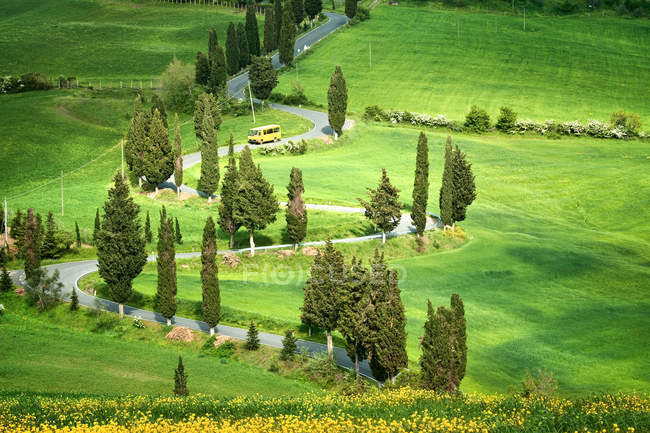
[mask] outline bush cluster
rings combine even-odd
[[[355,25],[363,21],[370,19],[370,10],[367,8],[362,6],[358,6],[357,8],[356,15],[350,20],[349,24],[351,25]]]
[[[51,88],[49,81],[45,75],[38,73],[26,73],[19,77],[11,76],[0,77],[0,94],[16,93],[34,90],[47,90]]]
[[[265,155],[269,155],[273,156],[280,155],[284,155],[288,153],[293,154],[304,154],[307,149],[307,144],[305,140],[300,140],[297,144],[292,141],[278,145],[270,144],[265,145],[260,148],[260,154]]]

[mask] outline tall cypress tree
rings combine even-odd
[[[238,192],[234,200],[233,213],[235,220],[240,224],[248,229],[251,252],[251,257],[255,254],[254,231],[263,229],[269,224],[275,221],[278,209],[278,203],[274,195],[273,186],[264,178],[260,167],[254,165],[250,149],[247,145],[240,155]]]
[[[156,109],[159,111],[161,119],[163,123],[164,127],[168,129],[169,125],[164,103],[162,99],[156,94],[153,94],[151,101],[152,101],[151,116],[153,117],[154,113]]]
[[[239,45],[239,61],[240,69],[246,68],[250,62],[250,55],[247,36],[246,31],[244,25],[240,22],[237,27],[237,38]]]
[[[208,50],[208,57],[209,61],[214,61],[218,44],[218,39],[215,28],[211,28],[209,31]]]
[[[274,0],[273,6],[274,14],[274,32],[275,38],[274,49],[277,49],[279,46],[280,35],[282,26],[283,18],[283,13],[282,0]]]
[[[187,382],[187,378],[181,356],[179,355],[178,365],[175,371],[174,380],[175,384],[174,389],[174,394],[180,396],[188,396]]]
[[[356,16],[357,8],[357,0],[346,0],[345,3],[345,12],[346,16],[350,19],[354,18]]]
[[[424,326],[424,335],[421,342],[422,353],[419,362],[421,370],[421,378],[422,384],[425,388],[440,391],[445,390],[447,382],[448,358],[449,353],[448,346],[448,334],[447,329],[443,320],[444,316],[435,312],[429,299],[428,302],[427,311],[427,319]]]
[[[167,319],[167,326],[171,325],[171,318],[175,315],[177,306],[175,298],[177,289],[175,250],[174,242],[175,238],[173,222],[172,218],[167,216],[165,207],[163,205],[160,215],[160,225],[158,233],[157,282],[157,290],[155,298],[157,308],[162,315]]]
[[[230,22],[227,30],[226,47],[226,52],[227,72],[229,75],[233,75],[237,73],[240,69],[240,51],[239,44],[237,36],[237,32],[233,23]]]
[[[199,182],[199,187],[208,197],[208,203],[211,203],[212,195],[217,189],[219,184],[219,161],[217,135],[216,130],[211,127],[211,121],[207,116],[204,120],[204,139],[201,148],[201,172]]]
[[[151,224],[149,211],[147,211],[145,222],[144,231],[144,238],[147,243],[148,243],[152,242],[153,236],[153,234],[151,228]]]
[[[209,216],[204,227],[201,254],[201,259],[202,267],[201,271],[202,291],[202,306],[203,318],[210,327],[210,336],[214,335],[214,328],[219,323],[221,316],[221,304],[218,274],[218,268],[216,260],[217,255],[216,230],[214,222],[211,216]]]
[[[230,249],[234,248],[234,236],[236,232],[242,225],[234,219],[234,203],[238,193],[239,187],[239,176],[236,161],[234,154],[234,143],[232,134],[230,134],[229,144],[228,163],[223,180],[221,192],[221,198],[218,209],[219,215],[219,225],[223,231],[230,235],[229,246]]]
[[[428,146],[426,134],[421,131],[418,141],[417,148],[416,165],[414,178],[413,199],[411,218],[416,228],[418,236],[422,236],[426,227],[427,217],[426,209],[427,207],[429,187],[429,181],[428,177],[429,173]]]
[[[18,254],[21,255],[23,254],[24,246],[24,237],[26,229],[26,221],[25,216],[20,209],[17,209],[13,219],[12,220],[10,225],[10,229],[11,237],[14,239],[16,248],[18,249]]]
[[[294,249],[297,249],[299,243],[305,238],[307,230],[307,210],[303,199],[304,187],[301,170],[293,167],[290,176],[290,182],[287,187],[288,195],[288,200],[286,212],[286,216],[287,230],[289,237],[294,244]]]
[[[310,287],[306,290],[311,292],[313,323],[327,332],[327,345],[329,358],[333,358],[332,331],[336,329],[339,322],[341,305],[340,287],[345,281],[345,265],[342,253],[335,248],[332,242],[328,240],[325,246],[314,259],[310,272],[310,276],[306,283]]]
[[[47,217],[45,230],[40,250],[40,256],[43,258],[53,258],[56,256],[57,252],[56,225],[52,211],[49,211]]]
[[[303,304],[301,308],[301,322],[308,327],[308,331],[310,338],[312,333],[312,326],[315,326],[316,320],[316,311],[314,303],[314,291],[311,284],[303,284]]]
[[[97,248],[99,274],[108,286],[112,300],[118,303],[120,316],[123,316],[123,303],[129,300],[132,294],[132,280],[139,275],[146,262],[145,242],[141,230],[139,218],[139,207],[130,196],[129,187],[118,172],[113,178],[114,186],[108,193],[108,199],[105,203],[102,224],[96,240]]]
[[[264,28],[264,52],[267,54],[271,52],[275,49],[275,45],[277,40],[275,33],[275,27],[274,12],[273,8],[268,7],[265,11]]]
[[[29,208],[27,212],[26,227],[24,237],[24,251],[23,255],[24,259],[24,267],[25,277],[27,281],[31,280],[38,271],[40,267],[41,235],[40,235],[38,222],[34,214],[33,208]]]
[[[178,115],[179,114],[175,113],[174,126],[174,156],[175,160],[174,165],[174,182],[176,186],[177,194],[177,198],[180,199],[181,187],[183,183],[183,166],[182,147],[180,130],[178,120]]]
[[[217,47],[215,64],[217,69],[217,84],[218,88],[222,91],[226,88],[228,73],[227,74],[226,60],[223,48],[219,44]]]
[[[208,58],[205,54],[199,51],[197,54],[197,58],[195,66],[195,83],[202,85],[207,85],[209,77],[210,71],[210,67],[209,63]]]
[[[174,219],[175,225],[175,242],[180,245],[180,244],[184,243],[182,241],[182,235],[179,223],[178,218],[175,217]]]
[[[279,51],[279,59],[281,63],[287,66],[290,66],[294,57],[294,49],[296,33],[295,27],[295,23],[292,11],[290,7],[285,7],[283,14],[278,45]]]
[[[305,12],[309,19],[312,23],[316,16],[321,13],[322,9],[322,0],[305,0],[304,4]]]
[[[467,207],[476,199],[476,191],[474,177],[471,168],[471,164],[466,161],[466,154],[459,149],[457,144],[453,155],[453,180],[452,217],[453,222],[465,220]]]
[[[79,227],[77,221],[75,221],[75,230],[76,244],[77,248],[81,248],[82,244]]]
[[[250,56],[260,56],[260,49],[259,32],[258,25],[255,13],[255,7],[253,4],[249,4],[246,12],[245,27],[247,38],[249,52]]]
[[[377,189],[367,188],[370,201],[368,202],[358,199],[365,209],[365,216],[382,231],[382,243],[386,243],[386,232],[391,231],[397,227],[401,219],[401,210],[402,205],[399,201],[399,190],[391,184],[385,169],[382,169],[382,175]]]
[[[465,317],[464,304],[459,294],[452,294],[451,299],[451,309],[453,320],[453,330],[454,338],[452,345],[454,376],[457,382],[454,384],[456,390],[460,384],[466,373],[467,355],[466,332],[466,321]]]
[[[101,224],[100,219],[99,208],[97,208],[94,222],[93,241],[94,245],[98,244],[97,243],[98,236],[101,230]]]
[[[199,140],[204,141],[203,130],[204,122],[207,116],[210,122],[210,128],[214,130],[218,130],[222,122],[221,114],[215,98],[211,93],[202,93],[197,99],[195,103],[195,107],[193,120],[195,135]]]
[[[449,135],[446,142],[443,173],[439,199],[440,215],[443,224],[445,228],[453,225],[453,195],[454,191],[453,170],[453,152],[451,144],[451,138]]]
[[[328,90],[328,119],[330,125],[334,131],[335,139],[341,134],[345,121],[348,97],[346,83],[340,66],[336,66],[335,70],[331,78]]]
[[[144,168],[143,172],[148,182],[154,186],[157,194],[159,184],[165,181],[173,174],[174,168],[174,162],[173,153],[170,141],[168,128],[164,127],[159,111],[155,109],[150,128],[149,136],[146,143],[146,150],[144,161]]]
[[[305,17],[305,13],[303,0],[290,0],[296,26],[300,27]]]
[[[144,176],[145,157],[147,150],[147,141],[149,133],[150,116],[142,110],[142,101],[139,95],[136,98],[134,106],[134,113],[126,136],[125,145],[125,160],[130,171],[141,181],[141,177]]]

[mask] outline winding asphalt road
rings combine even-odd
[[[51,265],[46,267],[50,272],[59,271],[63,286],[62,295],[68,301],[74,287],[77,291],[80,304],[92,308],[99,308],[112,312],[118,312],[118,304],[86,293],[79,289],[78,282],[83,276],[97,271],[97,260],[90,260]],[[315,125],[308,133],[282,140],[284,141],[314,138],[324,135],[331,135],[332,131],[325,113],[273,103],[273,107],[311,120]],[[329,21],[298,39],[294,47],[296,56],[326,36],[347,23],[347,17],[326,11]],[[145,320],[165,324],[167,319],[157,313],[124,305],[125,314],[132,317],[139,317]],[[243,96],[243,89],[248,81],[248,74],[244,73],[227,82],[230,95],[237,97]],[[201,321],[179,317],[172,318],[173,325],[186,327],[198,331],[209,332],[208,324]],[[307,208],[334,212],[353,213],[364,213],[362,208],[309,204]],[[220,334],[244,340],[248,330],[219,324],[216,331]],[[392,237],[415,232],[408,215],[403,215],[398,227],[386,236]],[[327,352],[326,345],[298,339],[298,350],[306,350],[311,354]],[[344,368],[354,369],[354,361],[349,358],[344,348],[334,347],[334,355],[337,363]],[[259,336],[261,344],[278,348],[282,347],[282,336],[261,332]],[[381,233],[364,236],[333,240],[334,243],[352,243],[381,238]],[[200,152],[184,156],[184,167],[187,168],[200,162]],[[427,224],[427,230],[440,227],[438,215],[430,214]],[[11,275],[17,285],[25,285],[24,271],[13,271]],[[292,248],[291,244],[256,247],[256,250],[271,250]],[[361,371],[364,376],[373,379],[368,363],[364,361],[361,365]],[[200,252],[176,254],[178,259],[200,257]],[[303,243],[302,246],[324,246],[325,241]],[[277,54],[272,58],[275,68],[281,67]],[[186,186],[182,186],[183,192],[202,194]],[[160,187],[176,188],[171,179]],[[248,252],[249,248],[229,251],[237,253]],[[240,152],[246,145],[237,145],[235,151]],[[220,156],[227,154],[227,149],[220,149]],[[345,130],[352,126],[352,122],[346,121]],[[148,261],[155,261],[155,256],[149,256]]]

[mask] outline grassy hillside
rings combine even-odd
[[[170,4],[151,2],[72,0],[59,1],[51,0],[9,0],[0,4],[0,50],[3,54],[3,60],[0,70],[1,75],[20,74],[30,71],[42,72],[52,80],[60,75],[73,76],[85,80],[151,79],[160,75],[174,56],[185,62],[195,62],[197,50],[207,51],[208,29],[215,26],[221,44],[225,44],[226,29],[229,22],[243,22],[244,15],[231,9],[214,7]]]
[[[100,317],[83,309],[75,313],[70,312],[67,305],[60,305],[50,312],[37,314],[34,308],[27,308],[23,299],[11,294],[2,294],[0,298],[7,310],[0,318],[0,344],[4,347],[0,367],[0,387],[5,391],[47,392],[51,393],[134,394],[170,395],[173,388],[173,375],[178,359],[178,355],[182,355],[189,379],[188,386],[191,392],[223,397],[260,394],[267,395],[292,395],[318,390],[313,384],[284,377],[234,359],[220,361],[219,357],[207,356],[201,352],[201,347],[207,336],[199,333],[194,343],[172,343],[164,339],[167,329],[158,325],[148,324],[144,330],[132,327],[132,320],[128,319],[112,328],[106,325],[108,313]]]
[[[639,113],[646,127],[650,127],[650,108],[647,103],[647,83],[650,79],[650,65],[647,61],[647,47],[650,43],[650,23],[646,20],[576,16],[570,17],[533,17],[528,19],[523,33],[521,17],[507,15],[433,10],[421,7],[381,5],[372,11],[371,19],[325,40],[299,62],[299,78],[307,96],[316,102],[326,104],[327,86],[335,65],[341,65],[348,84],[351,111],[360,112],[368,105],[379,105],[386,109],[405,109],[433,114],[442,113],[453,119],[462,119],[472,103],[484,107],[495,117],[501,105],[511,105],[523,118],[569,120],[594,118],[607,121],[614,110],[624,109]],[[282,75],[278,92],[291,93],[291,82],[296,80],[294,70]],[[369,42],[372,49],[372,68],[369,64]]]

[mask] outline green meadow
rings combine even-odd
[[[494,119],[502,105],[512,106],[522,117],[537,120],[554,119],[562,121],[595,119],[608,120],[613,111],[623,109],[638,113],[647,129],[650,125],[650,107],[647,102],[650,69],[647,47],[650,43],[650,24],[646,19],[634,20],[614,17],[574,16],[529,16],[523,33],[521,17],[489,13],[467,13],[431,9],[408,4],[398,6],[381,5],[372,11],[370,20],[340,31],[336,35],[321,42],[299,61],[299,81],[309,99],[322,104],[327,104],[327,86],[335,65],[341,66],[347,82],[351,110],[360,114],[366,106],[377,105],[385,109],[401,109],[432,114],[444,113],[449,119],[462,120],[471,105],[476,104],[487,110]],[[290,94],[297,75],[293,69],[282,75],[277,91]]]

